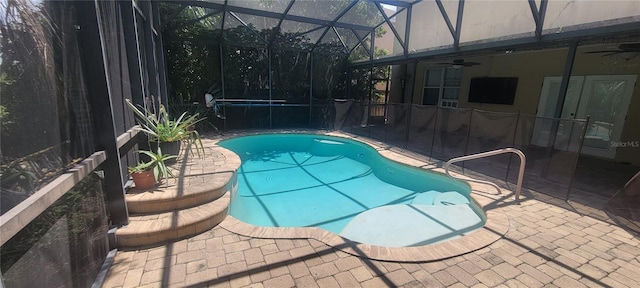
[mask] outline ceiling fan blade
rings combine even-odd
[[[586,54],[603,53],[621,53],[626,51],[620,50],[599,50],[597,51],[593,51],[585,52],[582,54]]]
[[[462,63],[462,65],[467,66],[465,67],[477,65],[481,65],[481,63],[475,62],[466,62]]]
[[[624,51],[625,52],[640,52],[640,43],[624,43],[626,44],[621,44],[619,45],[619,49]]]
[[[455,63],[447,62],[449,63],[438,63],[436,64],[443,65],[455,65]]]

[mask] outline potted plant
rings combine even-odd
[[[158,148],[157,153],[151,151],[141,150],[137,151],[138,153],[146,155],[150,160],[146,162],[139,163],[135,166],[128,167],[128,170],[133,179],[134,183],[136,189],[141,190],[149,189],[155,187],[157,183],[161,181],[164,178],[175,177],[166,164],[168,159],[169,160],[177,158],[177,155],[171,155],[163,154],[161,148]]]
[[[158,115],[147,109],[134,105],[129,98],[125,100],[127,104],[137,117],[140,125],[138,129],[146,134],[150,143],[151,148],[156,148],[161,147],[168,155],[178,155],[180,150],[180,144],[182,140],[187,141],[193,144],[199,156],[201,150],[204,152],[202,141],[200,135],[197,130],[191,128],[195,126],[198,122],[205,120],[204,118],[200,118],[198,113],[189,116],[187,112],[182,113],[176,120],[171,118],[164,105],[160,104]]]

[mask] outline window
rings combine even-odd
[[[425,74],[422,102],[423,105],[439,105],[442,107],[458,107],[458,99],[461,79],[462,69],[450,68],[434,68],[430,69],[426,69]]]

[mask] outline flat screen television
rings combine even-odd
[[[470,84],[468,102],[479,103],[504,104],[513,105],[517,86],[518,78],[516,77],[481,77],[477,78],[472,78]]]

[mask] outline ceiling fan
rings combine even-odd
[[[635,42],[637,43],[627,43],[619,44],[617,49],[601,50],[585,52],[586,54],[597,53],[605,53],[602,57],[606,56],[624,53],[640,53],[640,42]]]
[[[456,59],[451,62],[447,63],[437,63],[439,64],[446,65],[450,65],[454,68],[458,69],[464,67],[468,67],[476,65],[481,65],[481,63],[475,62],[465,62],[464,59]]]

